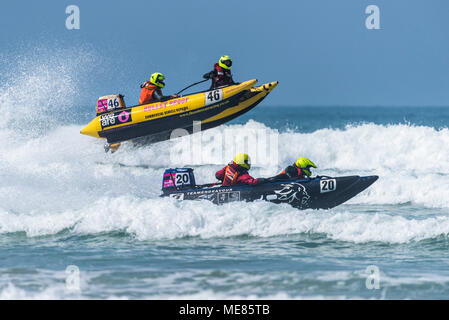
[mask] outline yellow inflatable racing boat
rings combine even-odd
[[[98,98],[97,106],[97,117],[81,130],[82,134],[105,139],[111,144],[137,138],[144,137],[145,143],[152,143],[169,139],[174,129],[186,129],[190,135],[193,131],[194,122],[200,122],[202,130],[215,127],[233,119],[252,109],[266,97],[277,85],[277,81],[254,87],[257,81],[254,79],[238,84],[192,94],[162,102],[140,105],[127,108],[122,95],[117,94]]]

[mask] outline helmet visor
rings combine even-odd
[[[249,159],[245,159],[244,162],[247,166],[248,169],[252,168],[251,167],[251,160]]]
[[[302,169],[303,171],[307,176],[308,177],[312,176],[311,175],[311,171],[310,170],[312,166],[311,165],[307,165],[306,167]]]
[[[232,65],[232,61],[230,60],[223,60],[222,63],[228,67],[230,68]]]
[[[156,82],[162,84],[164,86],[165,86],[165,82],[164,84],[165,77],[162,75],[158,75],[156,79]]]

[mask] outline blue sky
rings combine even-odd
[[[55,50],[85,48],[94,52],[102,60],[91,71],[86,92],[86,102],[95,100],[98,96],[120,91],[126,95],[129,104],[137,103],[140,84],[154,71],[165,73],[167,85],[164,94],[170,94],[200,79],[221,55],[228,54],[233,58],[233,75],[238,82],[257,77],[260,83],[277,80],[281,83],[263,104],[267,105],[300,106],[335,105],[372,106],[449,106],[449,0],[366,0],[228,1],[201,0],[189,1],[42,1],[3,1],[0,13],[0,50],[10,56],[38,46],[47,46]],[[65,25],[65,8],[73,3],[80,8],[81,30],[66,30]],[[365,7],[376,4],[380,9],[380,30],[367,30],[365,26]],[[114,70],[112,77],[104,69]]]

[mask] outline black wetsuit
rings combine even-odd
[[[301,179],[306,178],[306,176],[300,168],[298,168],[294,165],[290,165],[281,173],[271,178],[274,180],[279,180],[298,179],[298,178]]]
[[[231,71],[222,68],[216,63],[213,70],[203,75],[204,80],[205,79],[211,79],[212,83],[210,89],[214,89],[218,87],[229,85],[238,84],[236,83],[235,83],[232,77]]]
[[[154,100],[155,101],[161,102],[166,101],[172,99],[172,97],[170,96],[163,96],[161,88],[157,88],[159,89],[155,89],[152,95],[152,97]]]

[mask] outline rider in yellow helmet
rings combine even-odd
[[[214,89],[218,87],[236,84],[232,78],[231,69],[232,64],[232,60],[229,56],[225,55],[219,58],[219,62],[214,64],[214,69],[210,72],[203,75],[203,78],[212,80],[212,84],[210,89]]]
[[[295,163],[289,166],[279,174],[273,178],[278,179],[291,179],[295,178],[297,179],[310,178],[311,176],[311,168],[317,168],[317,166],[310,160],[304,157],[300,157]]]
[[[238,153],[234,160],[222,169],[216,172],[216,178],[222,181],[222,185],[225,186],[244,184],[255,185],[265,181],[266,179],[259,178],[255,179],[249,175],[248,171],[251,167],[251,160],[248,154],[242,153]]]
[[[139,104],[145,104],[152,103],[157,101],[162,102],[174,98],[179,97],[179,95],[163,96],[161,89],[165,87],[165,83],[164,82],[165,78],[162,73],[157,72],[152,74],[149,81],[144,82],[141,86],[141,93],[139,101]]]
[[[141,93],[139,101],[139,104],[146,104],[156,102],[160,102],[179,97],[177,94],[169,96],[163,96],[161,89],[165,87],[165,83],[164,82],[165,78],[162,73],[157,72],[152,74],[149,81],[144,82],[141,86]],[[112,153],[118,150],[121,144],[120,142],[112,144],[106,143],[104,147],[107,153],[110,149]]]

